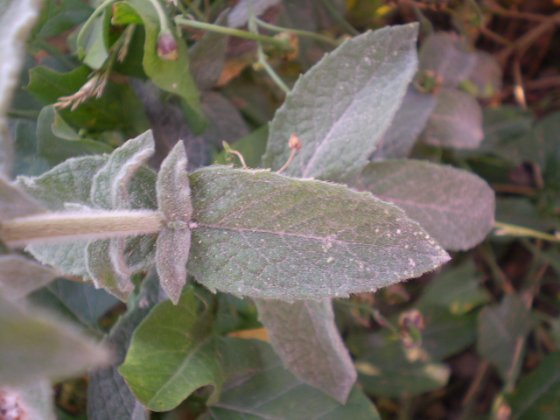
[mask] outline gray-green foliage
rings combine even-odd
[[[371,192],[374,196],[397,205],[404,210],[410,218],[417,221],[445,248],[451,250],[463,250],[471,248],[483,240],[493,226],[495,201],[493,191],[482,179],[466,171],[455,169],[451,167],[413,160],[390,160],[370,163],[354,181],[351,185],[357,189]]]
[[[319,301],[286,302],[273,300],[256,300],[260,320],[267,329],[271,343],[286,367],[304,382],[327,393],[341,403],[345,403],[353,387],[357,375],[351,358],[339,334],[334,321],[334,315],[330,299],[324,299]]]
[[[407,86],[415,72],[417,63],[415,47],[417,24],[385,28],[358,36],[346,42],[325,57],[299,79],[270,124],[270,131],[266,154],[263,158],[264,166],[278,170],[287,160],[290,153],[288,139],[293,132],[301,140],[302,148],[286,172],[288,175],[343,181],[356,174],[364,166],[388,127],[405,94]]]
[[[6,297],[13,299],[19,299],[40,288],[51,282],[58,275],[55,271],[49,267],[41,265],[35,261],[15,254],[9,255],[0,255],[0,291]]]
[[[358,193],[343,186],[321,181],[293,179],[264,170],[241,170],[218,166],[201,169],[190,175],[194,210],[193,219],[198,225],[193,231],[189,271],[201,283],[210,289],[251,297],[291,300],[339,296],[347,296],[351,293],[372,291],[404,279],[417,276],[442,264],[449,258],[440,246],[415,222],[411,220],[398,208],[375,198],[368,193]]]

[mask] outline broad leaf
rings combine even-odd
[[[505,382],[513,383],[519,372],[520,365],[516,366],[512,365],[517,352],[523,352],[525,345],[524,340],[526,336],[534,326],[532,315],[520,298],[512,294],[505,297],[499,305],[487,306],[479,314],[477,349],[480,355],[494,365]]]
[[[48,314],[37,311],[31,312],[24,307],[10,301],[0,296],[0,346],[2,350],[0,354],[0,385],[10,385],[15,386],[33,383],[44,378],[58,379],[77,374],[98,365],[106,364],[109,359],[109,355],[104,348],[97,345],[70,326],[54,319]]]
[[[478,147],[483,138],[482,125],[482,112],[480,107],[476,100],[470,95],[461,91],[452,89],[445,89],[437,96],[437,104],[427,123],[426,127],[422,135],[422,141],[428,144],[437,146],[464,149],[474,149]]]
[[[169,301],[163,302],[156,306],[135,331],[124,363],[119,370],[136,397],[144,406],[154,411],[167,411],[177,406],[194,391],[203,386],[212,385],[217,395],[223,381],[221,369],[210,327],[211,315],[208,308],[199,313],[199,303],[192,286],[184,291],[177,305]]]
[[[271,123],[267,151],[263,159],[264,166],[278,170],[288,159],[290,152],[288,141],[292,132],[299,137],[302,147],[285,173],[293,176],[322,178],[341,181],[353,176],[365,166],[370,155],[374,152],[396,113],[417,65],[415,45],[417,24],[384,28],[363,34],[347,41],[325,57],[297,81]]]
[[[433,72],[436,76],[441,78],[444,86],[455,87],[460,82],[468,77],[476,64],[476,57],[474,54],[467,52],[465,43],[456,34],[440,32],[429,36],[423,43],[419,53],[419,70]]]
[[[429,117],[436,105],[437,99],[434,95],[421,93],[416,90],[413,86],[409,86],[408,90],[399,109],[396,113],[392,121],[390,126],[383,136],[376,151],[372,155],[371,160],[382,160],[394,158],[404,158],[408,156],[420,134],[423,130],[427,122]]]
[[[282,363],[266,343],[252,340],[223,339],[220,346],[227,378],[220,400],[209,406],[209,414],[211,418],[243,418],[249,416],[256,419],[281,419],[285,418],[302,419],[341,419],[374,420],[380,419],[379,415],[369,399],[356,387],[352,390],[345,405],[340,404],[320,391],[304,383],[284,368]]]
[[[152,3],[147,0],[126,0],[125,3],[131,6],[142,19],[145,32],[145,38],[143,62],[144,71],[149,78],[160,88],[166,91],[179,95],[186,103],[195,118],[202,119],[203,114],[200,107],[199,94],[194,81],[189,71],[189,64],[186,46],[180,35],[179,31],[174,31],[173,35],[176,41],[178,56],[176,60],[165,60],[159,57],[157,51],[158,38],[161,31],[158,14]]]
[[[343,186],[319,181],[293,179],[261,170],[252,171],[217,166],[197,170],[190,176],[194,207],[193,220],[197,225],[193,232],[189,271],[198,281],[210,289],[258,298],[295,299],[316,299],[374,290],[408,278],[417,276],[446,262],[449,257],[417,223],[412,221],[397,207],[376,199],[367,193],[358,193]]]
[[[354,385],[356,378],[356,372],[349,354],[340,336],[334,321],[334,315],[330,298],[319,301],[304,301],[291,303],[273,300],[256,300],[260,320],[267,329],[271,344],[283,362],[284,366],[304,382],[323,391],[341,403],[345,403]]]
[[[415,160],[396,160],[390,161],[370,163],[350,185],[360,190],[368,191],[378,198],[393,203],[403,209],[410,218],[418,222],[445,248],[451,250],[466,250],[481,242],[493,227],[495,206],[494,192],[482,179],[468,172],[445,166]]]
[[[46,287],[30,295],[28,299],[34,304],[47,308],[52,311],[57,311],[63,316],[67,316],[78,321],[83,325],[94,329],[98,329],[98,320],[102,316],[118,302],[115,298],[103,290],[95,288],[92,284],[85,284],[63,279],[57,279]]]
[[[30,215],[43,212],[44,208],[33,197],[29,195],[18,186],[0,174],[0,219],[7,219]]]
[[[56,272],[48,267],[42,265],[33,260],[14,254],[9,255],[0,255],[0,290],[4,296],[14,300],[22,298],[33,291],[39,289],[52,281],[58,276]]]
[[[156,266],[162,287],[173,302],[177,304],[187,279],[186,265],[188,260],[191,241],[191,233],[189,225],[192,214],[191,194],[188,175],[186,170],[187,166],[187,156],[182,142],[178,142],[164,161],[161,166],[156,183],[157,187],[158,208],[165,219],[165,226],[159,233],[156,244]]]
[[[88,386],[88,418],[92,420],[104,420],[108,418],[116,418],[124,420],[144,420],[148,417],[144,408],[136,399],[118,371],[117,366],[123,362],[133,333],[142,320],[146,317],[156,303],[160,301],[159,280],[153,271],[144,281],[138,294],[129,301],[129,307],[127,311],[112,328],[104,342],[114,350],[115,358],[111,367],[97,370],[90,375]]]
[[[13,158],[13,149],[5,117],[15,88],[17,83],[25,49],[25,41],[39,13],[41,0],[3,0],[0,11],[0,49],[3,54],[3,58],[0,62],[0,173],[6,174],[10,172]]]
[[[560,406],[558,403],[560,396],[560,352],[557,351],[546,356],[537,367],[521,380],[519,384],[513,393],[506,398],[512,410],[511,419],[531,420],[536,419],[547,419],[552,420],[560,417]]]
[[[0,413],[5,420],[18,419],[30,419],[53,420],[57,419],[54,413],[53,394],[52,386],[48,381],[40,380],[35,383],[30,384],[13,388],[12,387],[2,388],[0,385]]]

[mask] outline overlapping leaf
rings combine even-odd
[[[448,256],[419,225],[408,218],[400,209],[374,198],[369,193],[358,193],[339,185],[318,181],[293,179],[265,171],[247,171],[217,166],[198,170],[190,176],[194,207],[193,220],[198,226],[193,232],[189,271],[200,282],[210,289],[258,298],[297,299],[318,299],[323,297],[346,296],[350,293],[371,291],[420,274],[436,267],[448,260]]]
[[[341,181],[354,175],[365,166],[370,155],[374,151],[398,109],[416,68],[416,57],[415,44],[417,24],[385,28],[364,34],[347,41],[325,57],[299,79],[270,124],[270,132],[267,151],[263,159],[264,166],[278,169],[287,161],[290,154],[288,139],[293,132],[299,137],[303,147],[285,173],[293,176],[312,177]]]
[[[334,319],[334,315],[330,298],[319,301],[304,301],[292,303],[274,300],[256,300],[260,320],[267,329],[271,343],[285,366],[302,381],[323,391],[341,403],[345,403],[354,385],[357,375],[351,358],[338,332]]]
[[[410,218],[420,223],[444,248],[452,250],[466,250],[481,242],[492,228],[494,223],[495,200],[493,191],[483,180],[468,172],[445,166],[411,160],[395,160],[370,163],[351,185],[360,190],[368,191],[383,200],[393,203],[403,209]]]
[[[42,265],[31,259],[25,258],[19,255],[13,254],[9,255],[0,255],[0,291],[5,296],[12,299],[19,299],[51,282],[54,278],[58,276],[56,272],[50,268]]]

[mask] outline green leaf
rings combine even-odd
[[[68,125],[56,111],[53,106],[47,106],[42,109],[38,117],[37,124],[37,154],[46,159],[49,164],[54,165],[58,164],[71,157],[89,154],[98,154],[111,152],[112,148],[102,142],[81,137],[73,128]]]
[[[423,43],[419,53],[419,70],[433,72],[442,79],[444,86],[449,87],[455,87],[460,82],[466,79],[471,73],[476,63],[476,56],[466,51],[466,45],[456,34],[439,32],[429,36]]]
[[[478,272],[472,262],[468,262],[457,267],[451,268],[438,275],[428,284],[416,305],[417,307],[428,309],[434,306],[440,306],[446,308],[451,314],[460,315],[469,312],[475,308],[489,302],[490,296],[488,292],[480,286],[482,279],[482,273]]]
[[[422,135],[422,140],[424,143],[436,146],[457,148],[462,149],[476,149],[483,139],[482,124],[482,112],[480,106],[474,98],[470,95],[461,91],[452,89],[444,89],[439,94],[437,98],[437,104],[428,121],[425,129]]]
[[[0,219],[7,219],[39,213],[44,211],[44,208],[33,197],[29,195],[17,185],[13,183],[0,174]]]
[[[109,50],[106,44],[106,34],[109,29],[109,23],[105,11],[99,16],[95,18],[88,28],[88,32],[78,39],[84,43],[84,45],[78,45],[78,51],[82,52],[86,55],[81,59],[83,63],[95,70],[101,69],[109,57]]]
[[[128,310],[117,322],[113,327],[104,342],[112,347],[115,356],[112,367],[97,370],[89,375],[87,404],[89,420],[104,420],[110,418],[122,420],[146,420],[146,410],[136,399],[118,371],[117,366],[123,362],[133,333],[136,328],[158,302],[160,298],[158,276],[152,271],[143,282],[139,292],[133,296],[128,305]]]
[[[360,190],[368,191],[378,198],[392,203],[403,209],[410,218],[418,222],[445,248],[451,250],[465,250],[471,248],[483,240],[493,227],[494,223],[495,201],[493,190],[480,178],[468,172],[445,166],[415,160],[396,160],[370,163],[350,185]]]
[[[0,173],[9,173],[13,162],[13,148],[5,116],[11,101],[13,92],[17,85],[20,68],[22,64],[25,48],[25,41],[39,13],[41,0],[3,0],[0,10],[0,48],[4,57],[0,62]]]
[[[357,343],[349,343],[352,349],[365,354],[359,355],[355,363],[359,377],[359,381],[366,393],[379,397],[383,396],[388,397],[412,396],[444,387],[449,379],[450,369],[444,364],[431,361],[418,350],[415,357],[413,349],[406,349],[399,339],[383,333],[377,333],[366,336],[359,343],[360,347],[356,348]]]
[[[383,136],[376,151],[372,155],[371,160],[382,160],[394,158],[404,158],[408,156],[420,134],[423,130],[427,122],[429,117],[436,105],[437,101],[436,97],[431,94],[425,94],[418,92],[414,87],[410,86],[399,109],[396,113],[392,121],[390,126]]]
[[[176,60],[164,60],[159,57],[157,51],[158,38],[161,30],[157,12],[150,1],[146,0],[127,0],[123,3],[130,5],[141,17],[143,21],[145,30],[145,39],[143,64],[144,70],[148,77],[161,89],[178,95],[183,99],[190,110],[198,120],[203,120],[203,113],[200,105],[199,94],[194,81],[189,71],[189,64],[186,46],[178,31],[174,31],[173,35],[177,41],[178,57]]]
[[[274,419],[288,418],[299,419],[338,419],[377,420],[381,418],[369,399],[355,386],[344,406],[322,392],[304,383],[285,369],[268,344],[253,340],[221,339],[221,347],[227,378],[220,400],[209,406],[209,415],[213,418],[235,418]]]
[[[477,349],[480,355],[496,367],[502,379],[508,383],[514,383],[519,373],[520,364],[514,367],[513,363],[517,352],[523,351],[525,345],[524,339],[534,326],[534,321],[531,313],[518,296],[511,294],[505,297],[499,305],[486,306],[479,314]]]
[[[270,342],[286,368],[304,382],[323,391],[342,404],[346,402],[356,380],[357,375],[351,358],[340,336],[334,321],[334,315],[330,299],[324,299],[320,301],[302,301],[293,303],[269,300],[256,300],[260,320],[268,331]]]
[[[262,155],[265,151],[268,134],[268,125],[264,125],[230,145],[232,149],[240,152],[243,156],[248,167],[252,168],[259,167]],[[232,159],[234,161],[238,158],[228,155],[224,150],[214,157],[214,164],[227,164],[231,162]]]
[[[43,2],[44,6],[41,11],[39,21],[34,29],[33,37],[45,39],[50,38],[68,30],[85,21],[92,12],[92,8],[80,0],[48,0]]]
[[[102,316],[118,302],[115,298],[103,290],[97,289],[92,284],[85,284],[63,279],[57,279],[46,287],[32,294],[28,298],[32,303],[50,310],[59,312],[61,316],[65,316],[78,321],[83,325],[94,329],[98,329],[98,320]]]
[[[13,300],[19,299],[24,297],[33,291],[42,287],[54,280],[58,275],[55,271],[32,260],[15,254],[9,255],[0,255],[0,290],[4,296]]]
[[[33,383],[46,378],[58,380],[65,377],[78,374],[98,365],[106,364],[110,358],[107,351],[90,340],[69,325],[53,319],[49,314],[38,311],[31,312],[24,307],[8,300],[0,295],[0,346],[2,350],[0,354],[0,384],[16,386]]]
[[[166,225],[159,233],[156,244],[156,254],[155,258],[157,271],[163,288],[173,303],[177,304],[187,279],[186,267],[191,243],[191,233],[189,225],[193,209],[190,194],[189,178],[186,170],[187,166],[187,157],[183,143],[179,141],[161,165],[157,180],[157,188],[158,208],[165,218]]]
[[[557,419],[560,415],[560,352],[557,351],[546,356],[538,366],[521,380],[514,392],[507,399],[511,408],[511,418],[515,420],[519,419],[524,420],[544,419],[552,420]]]
[[[286,300],[322,298],[375,290],[407,278],[417,276],[446,262],[449,257],[417,223],[412,221],[398,208],[376,199],[367,193],[358,193],[343,186],[319,181],[295,179],[261,170],[252,171],[216,166],[197,170],[190,177],[194,208],[193,221],[198,225],[193,230],[191,254],[188,265],[189,271],[198,281],[210,289],[258,298],[273,298]]]
[[[48,381],[40,380],[35,383],[25,385],[14,388],[0,388],[0,412],[6,420],[18,418],[49,420],[55,420],[52,385]]]
[[[266,153],[263,158],[264,165],[273,169],[282,167],[290,155],[288,140],[292,132],[299,137],[302,147],[285,173],[293,176],[312,177],[342,181],[358,173],[367,163],[369,157],[376,149],[399,107],[416,68],[417,61],[415,45],[417,30],[417,24],[400,26],[389,27],[366,33],[347,41],[325,57],[299,79],[270,124],[270,133]]]
[[[218,394],[223,381],[221,369],[210,327],[211,315],[208,310],[199,315],[199,303],[194,290],[191,286],[184,291],[177,305],[167,301],[158,304],[134,332],[129,350],[124,363],[119,370],[136,397],[144,406],[154,411],[166,411],[174,408],[198,388],[210,385],[214,386],[214,395]]]

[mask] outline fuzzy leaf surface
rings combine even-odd
[[[3,53],[3,58],[0,62],[0,173],[8,174],[11,169],[13,154],[13,148],[9,135],[5,115],[10,105],[12,93],[18,82],[20,68],[22,64],[25,48],[25,41],[39,13],[41,5],[41,0],[3,0],[0,9],[0,48]]]
[[[417,276],[446,262],[449,257],[417,223],[409,219],[401,209],[377,199],[367,193],[359,193],[340,185],[319,181],[294,179],[263,170],[249,171],[220,166],[199,169],[190,176],[194,209],[193,220],[198,226],[193,232],[189,271],[200,282],[210,289],[257,298],[267,298],[287,300],[316,299],[374,290],[408,278]]]
[[[56,272],[50,268],[42,265],[31,259],[15,254],[9,255],[0,255],[0,290],[4,296],[14,300],[22,298],[33,291],[38,289],[48,284],[58,276]]]
[[[404,158],[408,156],[421,132],[422,132],[427,122],[429,117],[436,105],[437,101],[435,95],[420,93],[414,87],[410,86],[399,109],[396,113],[390,126],[382,138],[377,149],[372,155],[371,160],[382,160],[389,159]]]
[[[188,224],[192,215],[191,193],[187,171],[187,157],[183,143],[179,141],[162,163],[157,180],[157,190],[158,208],[165,218],[166,226],[160,232],[157,239],[155,260],[162,287],[173,302],[177,304],[187,279],[186,265],[188,260],[191,241],[191,233]]]
[[[439,93],[437,100],[437,104],[428,121],[422,136],[422,141],[430,145],[463,149],[474,149],[478,147],[484,137],[482,129],[482,112],[480,107],[475,98],[468,94],[458,90],[452,89],[446,89]]]
[[[94,343],[91,339],[87,338],[70,325],[51,318],[48,314],[39,311],[31,313],[25,307],[0,296],[0,342],[2,349],[0,353],[0,385],[10,385],[15,386],[27,384],[46,378],[53,379],[61,379],[87,370],[93,367],[107,363],[109,356],[105,349]]]
[[[184,291],[177,305],[169,301],[162,302],[155,307],[134,332],[128,353],[124,362],[119,371],[138,400],[146,407],[154,411],[166,411],[174,408],[197,389],[203,386],[212,385],[217,393],[223,381],[220,362],[217,357],[214,340],[211,334],[209,313],[198,314],[199,304],[193,288]]]
[[[24,216],[33,214],[43,212],[44,208],[31,196],[27,194],[17,185],[13,183],[2,175],[0,175],[0,219],[6,219]]]
[[[354,385],[357,375],[351,358],[341,338],[335,323],[331,300],[324,299],[319,301],[300,301],[291,303],[273,300],[256,300],[260,320],[267,329],[270,341],[286,368],[304,382],[323,391],[341,403],[345,403]]]
[[[23,416],[27,419],[56,420],[54,409],[54,399],[52,385],[46,380],[40,380],[36,382],[13,388],[0,388],[1,413],[6,415],[2,417],[7,420],[16,418],[10,412],[10,407],[17,407],[24,412]],[[21,417],[16,414],[17,418]]]
[[[272,419],[277,420],[289,418],[300,419],[337,419],[380,420],[379,414],[369,399],[356,387],[352,390],[347,401],[344,405],[303,382],[287,370],[268,344],[260,341],[235,339],[221,339],[221,352],[227,380],[219,400],[209,406],[210,418],[246,418],[248,412],[255,419]]]
[[[393,203],[403,209],[410,218],[420,223],[446,250],[466,250],[481,242],[492,228],[494,223],[495,199],[493,190],[480,178],[470,173],[447,166],[412,160],[392,160],[388,161],[370,163],[351,185],[359,190],[369,191],[379,199]]]
[[[384,28],[358,36],[344,43],[331,53],[327,55],[297,81],[281,108],[276,113],[270,125],[270,133],[266,153],[263,158],[264,166],[277,170],[287,161],[290,154],[288,140],[292,132],[299,137],[303,146],[285,173],[292,176],[344,180],[354,175],[366,165],[369,157],[374,152],[398,109],[416,69],[417,62],[415,45],[417,33],[417,24]]]

